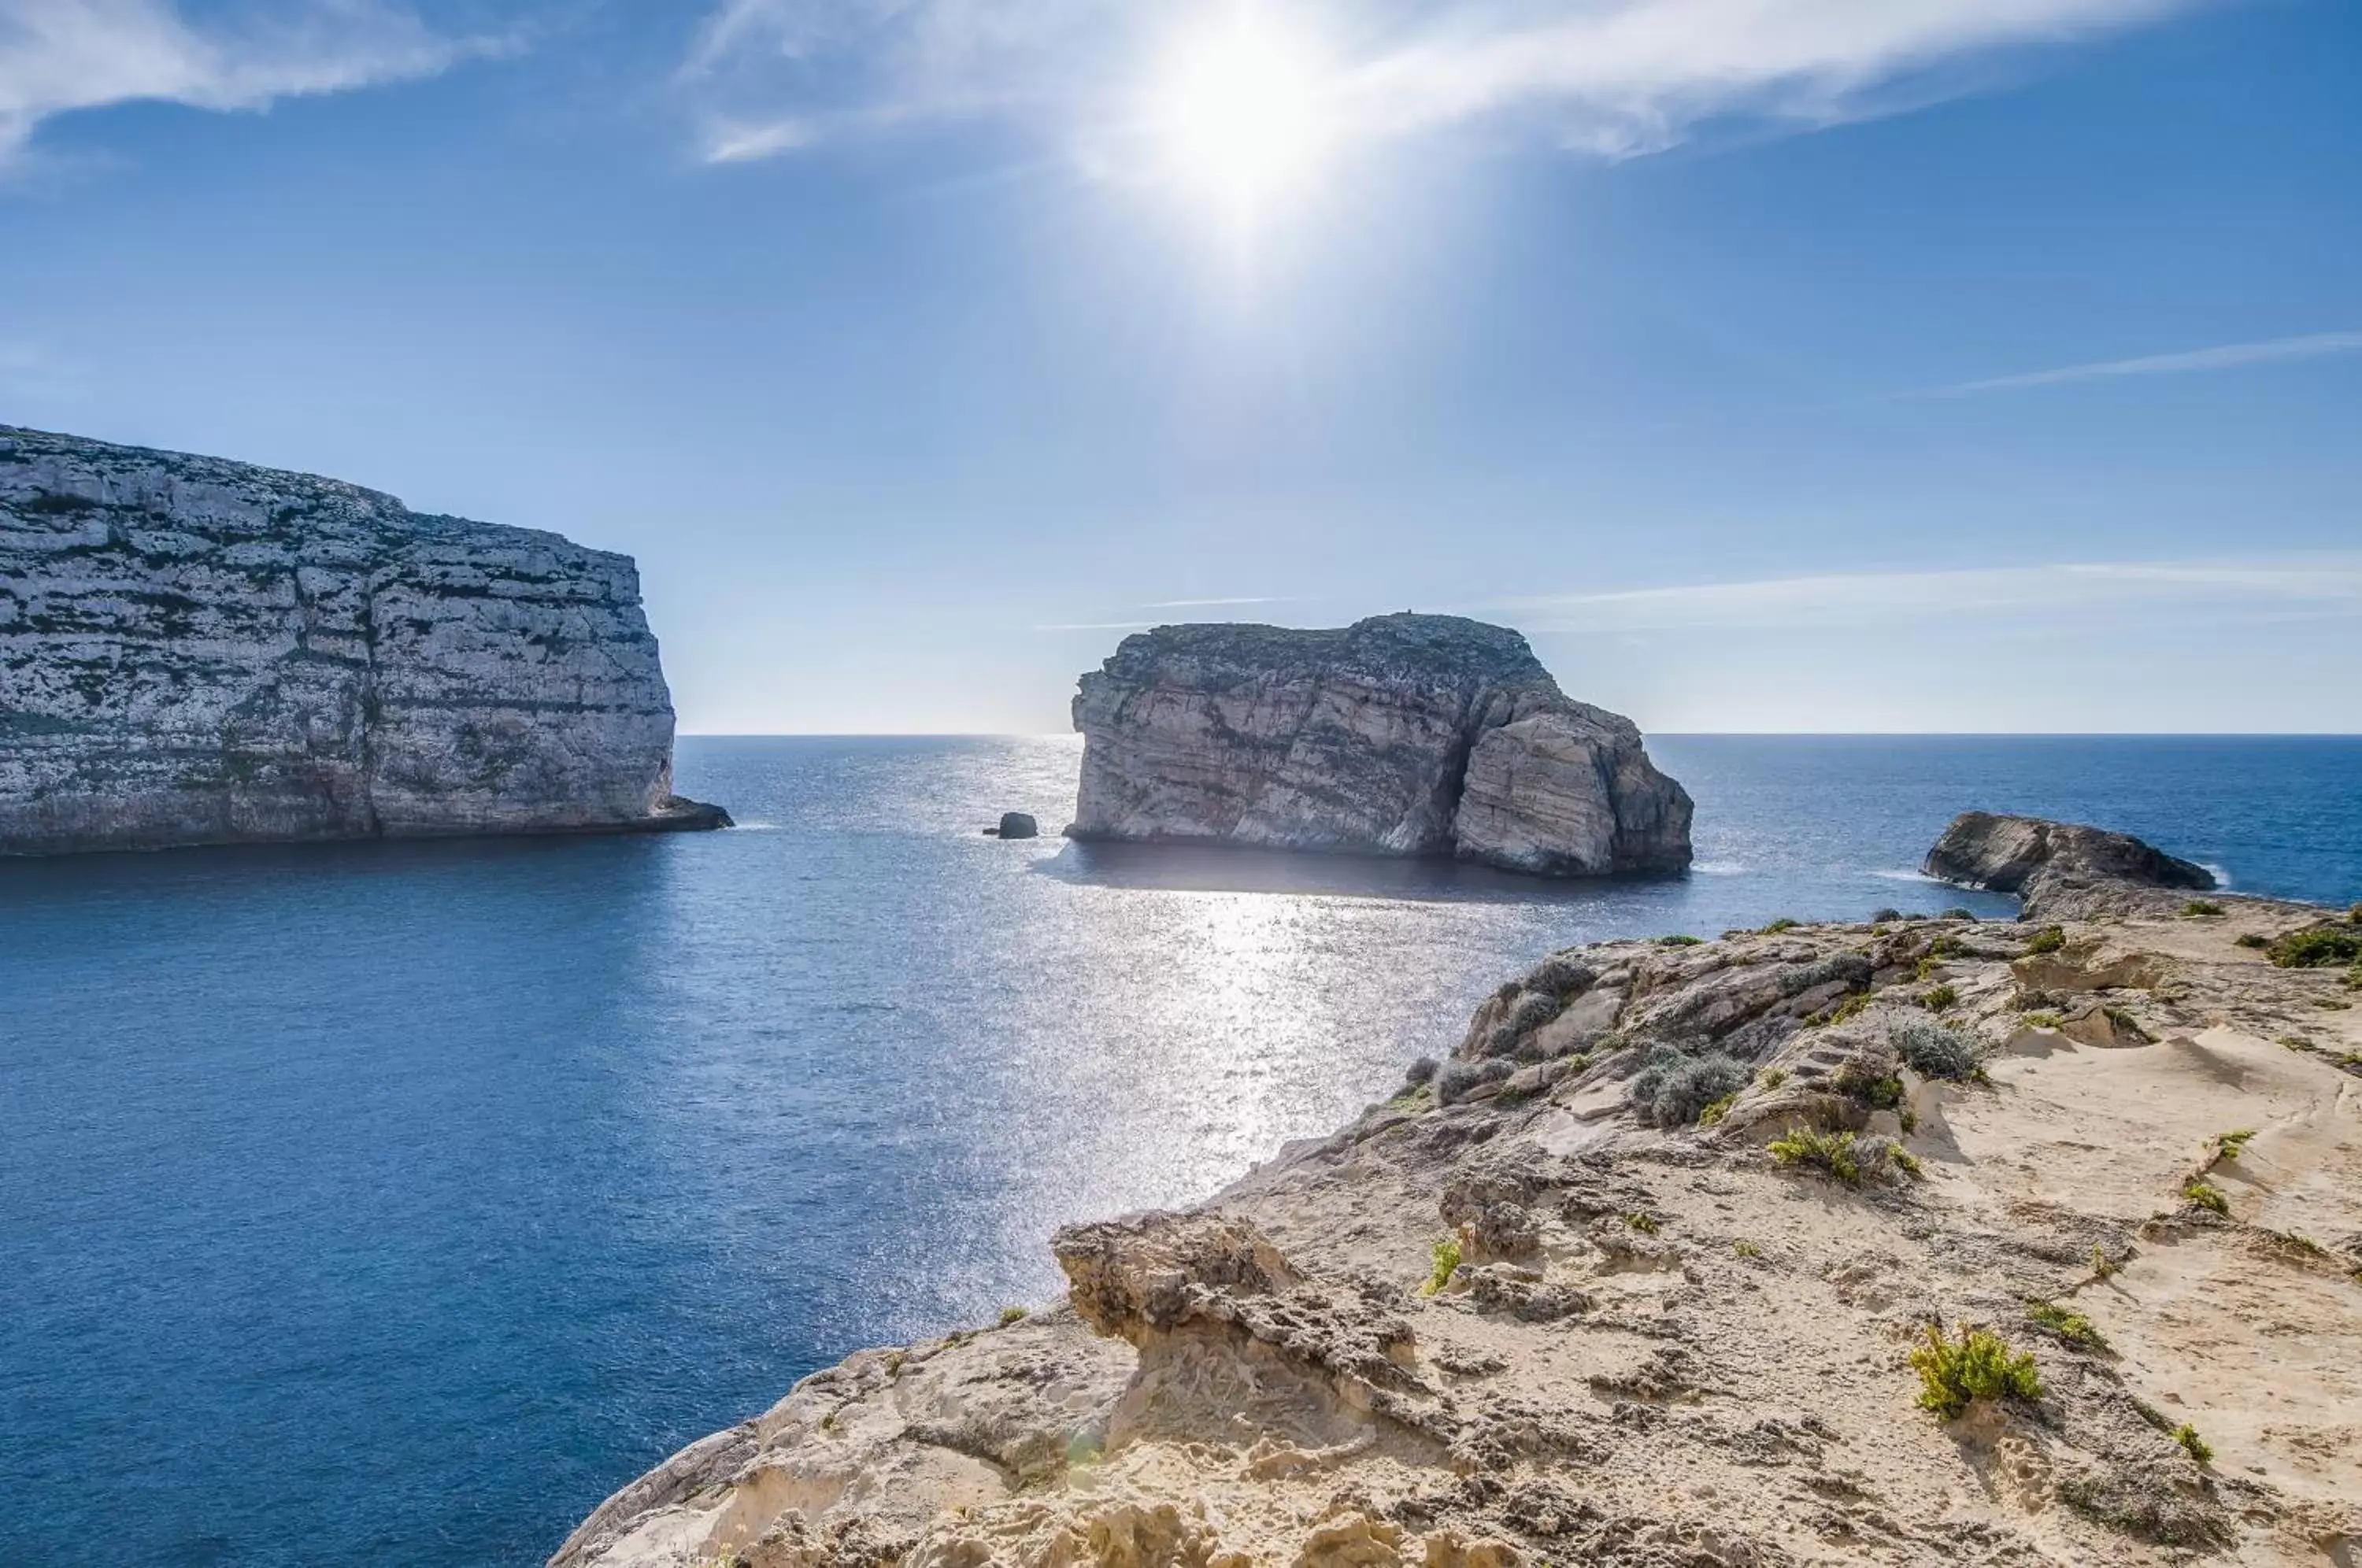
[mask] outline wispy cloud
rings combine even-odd
[[[22,160],[37,128],[53,116],[135,101],[171,102],[210,110],[255,110],[288,96],[326,94],[436,73],[465,56],[491,51],[495,44],[438,36],[414,12],[378,0],[292,0],[208,7],[203,23],[192,19],[174,0],[0,0],[0,173]]]
[[[1036,632],[1067,632],[1122,630],[1126,631],[1153,629],[1158,623],[1144,621],[1121,621],[1118,622],[1044,624],[1033,625],[1032,630]]]
[[[1806,629],[1920,624],[1948,615],[2081,614],[2134,610],[2174,611],[2242,609],[2362,616],[2362,554],[2331,553],[2315,556],[2228,561],[2081,563],[1947,570],[1843,573],[1520,598],[1491,607],[1520,615],[1530,630],[1622,632],[1694,628]]]
[[[2201,349],[2081,364],[1966,382],[1941,390],[1941,396],[2036,388],[2098,380],[2195,373],[2362,352],[2362,331],[2337,331],[2208,348]]]
[[[1738,116],[1816,127],[1885,112],[1945,92],[1931,77],[1960,63],[2010,49],[2057,45],[2136,26],[2209,0],[1264,0],[1313,40],[1352,40],[1353,49],[1332,49],[1319,77],[1320,115],[1338,139],[1368,141],[1480,121],[1515,121],[1529,134],[1595,153],[1622,157],[1673,146],[1707,120]],[[1212,11],[1206,0],[725,0],[709,15],[679,72],[707,115],[706,156],[723,160],[751,157],[747,125],[795,124],[803,135],[776,138],[778,152],[845,132],[931,118],[1018,116],[1043,120],[1101,160],[1138,109],[1124,94],[1153,71],[1156,57]]]
[[[1148,609],[1164,609],[1251,605],[1297,602],[1291,596],[1233,596],[1230,597],[1188,598],[1150,602],[1142,607]]]

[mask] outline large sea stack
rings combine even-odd
[[[581,547],[557,535],[412,513],[392,497],[326,479],[0,425],[0,853],[34,854],[220,843],[719,826],[726,815],[671,793],[674,713],[630,558]]]
[[[1567,698],[1517,632],[1456,617],[1399,613],[1332,631],[1228,624],[1168,626],[1127,637],[1100,669],[1083,676],[1072,713],[1086,740],[1076,818],[1066,832],[1076,839],[1217,843],[1274,848],[1463,858],[1522,872],[1565,876],[1683,870],[1691,861],[1689,795],[1649,761],[1639,730],[1625,717]]]

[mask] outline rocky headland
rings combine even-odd
[[[1268,848],[1460,858],[1521,872],[1564,876],[1677,871],[1690,864],[1692,801],[1680,785],[1655,769],[1629,720],[1566,697],[1517,632],[1454,617],[1403,613],[1320,632],[1232,624],[1167,626],[1126,637],[1100,669],[1083,675],[1072,715],[1086,742],[1076,819],[1066,833],[1075,839],[1224,844]]]
[[[2362,1558],[2362,917],[2261,900],[2193,898],[2138,867],[2082,893],[2113,908],[1999,922],[1917,917],[1607,943],[1551,955],[1484,1001],[1457,1048],[1328,1139],[1293,1146],[1201,1207],[1066,1228],[1051,1243],[1072,1288],[1064,1304],[917,1345],[862,1352],[805,1379],[771,1411],[694,1445],[612,1497],[557,1551],[552,1567],[884,1568],[1501,1568],[1526,1562],[1631,1568],[2233,1563],[2334,1568]]]
[[[0,853],[32,854],[262,841],[718,827],[727,815],[671,792],[674,713],[630,558],[579,547],[556,535],[412,513],[393,497],[316,477],[0,425]]]

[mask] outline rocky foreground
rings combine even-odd
[[[674,712],[629,558],[580,547],[556,535],[411,513],[391,496],[315,477],[0,425],[0,855],[258,841],[719,826],[725,815],[671,793]]]
[[[1794,1564],[2353,1564],[2362,1557],[2362,925],[2319,910],[2065,874],[2057,908],[2013,922],[1911,917],[1606,944],[1554,955],[1484,1002],[1458,1049],[1326,1142],[1292,1148],[1200,1209],[1067,1228],[1054,1240],[1071,1301],[1028,1317],[909,1347],[866,1351],[808,1378],[767,1414],[700,1442],[609,1500],[553,1557],[553,1568],[674,1565],[1111,1568],[1498,1568],[1518,1563],[1737,1568]]]
[[[1402,613],[1319,631],[1231,624],[1168,626],[1126,637],[1102,668],[1084,675],[1072,713],[1086,744],[1073,838],[1462,858],[1510,870],[1562,877],[1677,871],[1690,865],[1692,801],[1678,783],[1656,770],[1629,719],[1567,698],[1517,632],[1456,617]]]

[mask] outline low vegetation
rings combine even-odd
[[[2058,1012],[2045,1010],[2039,1010],[2023,1014],[2023,1022],[2029,1027],[2055,1031],[2063,1029],[2065,1021]]]
[[[1796,927],[1799,923],[1795,919],[1783,916],[1775,919],[1760,928],[1762,934],[1775,934]]]
[[[2081,1348],[2103,1351],[2108,1348],[2106,1340],[2085,1315],[2052,1302],[2037,1300],[2028,1303],[2027,1315],[2030,1320],[2064,1342]]]
[[[1749,1082],[1750,1070],[1732,1057],[1717,1055],[1691,1057],[1670,1046],[1656,1047],[1628,1089],[1628,1099],[1645,1122],[1665,1129],[1695,1124],[1708,1106],[1735,1095]]]
[[[1624,1222],[1630,1229],[1653,1236],[1661,1230],[1661,1221],[1653,1214],[1645,1210],[1628,1212],[1623,1216]]]
[[[2102,1244],[2095,1242],[2092,1250],[2091,1263],[2092,1278],[2096,1281],[2103,1282],[2113,1277],[2122,1269],[2123,1260],[2110,1260]]]
[[[2235,939],[2235,945],[2243,948],[2254,950],[2268,949],[2269,940],[2259,933],[2246,932]]]
[[[2353,927],[2322,924],[2287,933],[2270,943],[2266,950],[2273,964],[2281,967],[2325,967],[2362,960],[2362,931]]]
[[[998,1318],[998,1325],[1005,1328],[1024,1320],[1029,1315],[1028,1308],[1012,1305],[1003,1309]]]
[[[1684,934],[1670,934],[1654,939],[1657,945],[1672,947],[1682,947],[1701,944],[1703,939],[1694,935]]]
[[[2191,1205],[2228,1218],[2230,1210],[2226,1197],[2220,1189],[2202,1179],[2194,1178],[2186,1183],[2181,1195]]]
[[[1421,1295],[1433,1296],[1448,1286],[1462,1259],[1462,1249],[1461,1240],[1456,1235],[1446,1237],[1435,1242],[1432,1249],[1432,1270],[1429,1277],[1421,1286]]]
[[[1963,1329],[1957,1340],[1948,1338],[1938,1324],[1926,1330],[1926,1342],[1911,1352],[1911,1364],[1923,1381],[1917,1405],[1948,1419],[1958,1418],[1977,1399],[2005,1399],[2029,1403],[2038,1400],[2042,1392],[2038,1371],[2030,1353],[2018,1352],[2000,1336],[1983,1329]]]
[[[2213,1451],[2199,1435],[2192,1425],[2185,1422],[2180,1425],[2172,1434],[2175,1441],[2182,1447],[2197,1463],[2202,1466],[2209,1464],[2213,1457]]]
[[[2061,926],[2054,924],[2044,927],[2030,939],[2025,950],[2026,955],[2043,955],[2060,951],[2066,944],[2066,935]]]
[[[1922,994],[1919,999],[1924,1007],[1932,1011],[1939,1012],[1949,1010],[1957,1004],[1959,997],[1956,988],[1949,984],[1941,984]]]
[[[1752,1259],[1760,1259],[1764,1255],[1760,1246],[1752,1242],[1741,1239],[1733,1242],[1733,1252],[1738,1256]]]
[[[2117,1031],[2142,1043],[2154,1043],[2156,1037],[2130,1011],[2119,1007],[2111,1006],[2103,1009],[2104,1014]]]
[[[1775,1067],[1763,1071],[1760,1076],[1760,1081],[1762,1087],[1768,1090],[1779,1088],[1786,1082],[1789,1075],[1786,1069]]]
[[[2224,907],[2217,901],[2202,899],[2192,899],[2184,902],[2180,911],[2180,915],[2185,918],[2199,918],[2220,917],[2225,913]]]
[[[1904,1088],[1900,1078],[1891,1075],[1877,1075],[1857,1064],[1849,1063],[1832,1077],[1828,1085],[1833,1091],[1872,1110],[1893,1109],[1901,1103]]]
[[[1984,1073],[1978,1046],[1968,1037],[1933,1023],[1915,1021],[1894,1025],[1888,1038],[1906,1066],[1924,1077],[1958,1081],[1981,1081]]]
[[[1737,1104],[1739,1098],[1738,1093],[1735,1092],[1711,1102],[1701,1110],[1698,1119],[1698,1125],[1708,1127],[1719,1125]]]
[[[1817,1169],[1848,1185],[1859,1185],[1862,1175],[1854,1132],[1844,1131],[1825,1132],[1800,1126],[1770,1142],[1766,1149],[1780,1165]]]
[[[2249,1128],[2217,1133],[2211,1142],[2212,1153],[2208,1162],[2209,1165],[2238,1159],[2246,1143],[2256,1136],[2256,1129]]]
[[[1817,1027],[1844,1022],[1860,1014],[1870,1005],[1872,997],[1867,992],[1856,992],[1843,998],[1830,1008],[1816,1013],[1805,1021],[1808,1027]]]

